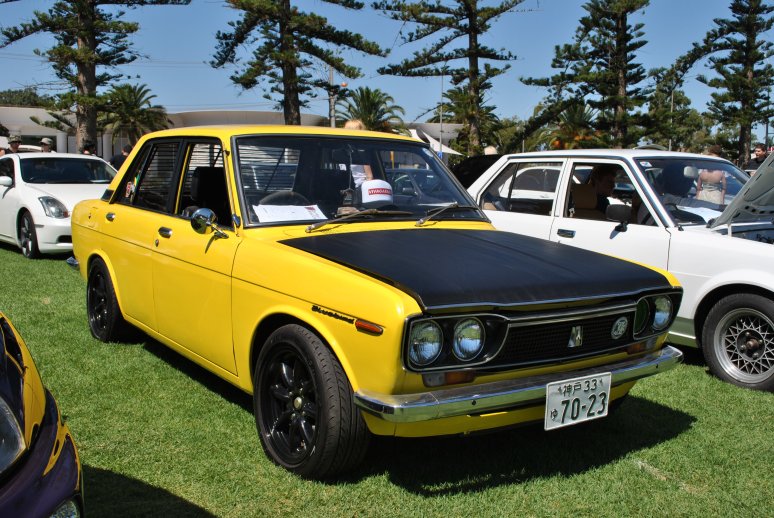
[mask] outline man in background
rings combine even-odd
[[[123,146],[121,153],[116,154],[112,156],[109,162],[114,168],[114,169],[119,170],[122,165],[131,151],[133,147],[128,144]]]
[[[767,156],[766,149],[765,145],[761,143],[757,143],[754,148],[754,155],[744,166],[744,170],[748,171],[750,174],[754,174],[766,158]]]
[[[7,154],[18,153],[22,140],[19,135],[11,135],[8,139],[9,147],[5,149],[0,149],[0,156]]]
[[[40,140],[39,144],[41,148],[41,152],[52,152],[53,141],[51,138],[45,137]]]

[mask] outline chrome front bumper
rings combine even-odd
[[[641,379],[671,369],[682,361],[683,353],[671,346],[666,346],[660,350],[637,358],[591,368],[462,387],[448,388],[419,393],[394,395],[362,391],[355,392],[355,403],[364,411],[391,422],[408,423],[465,415],[486,413],[536,405],[545,403],[547,383],[589,375],[610,372],[613,386]]]

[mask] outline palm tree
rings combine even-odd
[[[348,120],[359,119],[368,130],[394,132],[404,124],[401,116],[405,114],[405,110],[401,106],[394,104],[393,97],[378,89],[371,89],[367,87],[359,87],[351,93],[349,97],[339,102],[339,108],[336,113],[337,117]]]
[[[541,141],[551,149],[574,149],[583,148],[606,147],[607,143],[604,138],[594,127],[594,121],[597,115],[596,111],[585,104],[581,103],[571,105],[560,113],[557,123],[546,128],[541,137]]]
[[[167,118],[165,109],[161,106],[150,104],[156,96],[151,94],[146,85],[136,85],[124,84],[115,86],[106,94],[105,110],[101,115],[101,122],[106,131],[112,131],[114,141],[121,135],[126,135],[133,145],[145,133],[167,128],[171,123]]]
[[[482,145],[501,144],[498,141],[497,132],[500,128],[500,120],[494,112],[494,107],[485,104],[484,94],[491,86],[488,82],[481,84],[481,89],[477,100],[472,99],[466,87],[453,87],[442,94],[446,100],[438,104],[434,110],[434,115],[427,121],[434,123],[446,122],[451,123],[458,123],[463,125],[455,140],[456,144],[455,149],[465,152],[469,149],[469,137],[470,131],[469,122],[474,113],[477,112],[479,135]]]

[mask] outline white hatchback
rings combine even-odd
[[[75,204],[84,199],[99,198],[117,172],[100,157],[86,155],[59,153],[20,153],[0,156],[0,240],[18,246],[26,257],[33,258],[45,253],[59,253],[72,251],[70,214]]]
[[[674,343],[699,347],[712,373],[733,384],[761,390],[774,390],[774,190],[774,157],[770,157],[751,179],[728,161],[709,156],[653,150],[604,149],[536,152],[503,156],[467,189],[497,228],[563,243],[660,267],[673,273],[684,287],[684,297],[669,338]],[[559,178],[539,199],[524,195],[519,187],[521,175],[531,174],[537,169],[558,171]],[[594,169],[615,171],[612,195],[599,195],[589,180]]]

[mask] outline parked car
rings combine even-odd
[[[83,517],[82,474],[77,448],[69,429],[62,417],[54,397],[44,386],[27,346],[8,318],[0,311],[0,337],[2,349],[0,356],[0,516],[15,517]]]
[[[79,202],[73,214],[74,260],[86,282],[88,320],[92,334],[102,341],[120,340],[132,325],[254,396],[255,421],[264,450],[274,462],[305,477],[324,478],[354,467],[363,458],[370,434],[407,437],[458,434],[538,421],[548,430],[606,416],[611,403],[624,397],[638,379],[669,369],[681,360],[681,352],[661,344],[681,298],[681,289],[671,274],[605,256],[495,230],[427,145],[411,138],[383,133],[286,126],[227,126],[166,130],[142,137],[102,199]],[[387,180],[404,182],[406,169],[419,169],[432,185],[432,200],[408,194]]]
[[[60,153],[25,153],[0,156],[0,240],[18,246],[27,258],[36,258],[43,254],[70,252],[72,248],[70,215],[75,203],[81,200],[100,196],[115,175],[115,170],[103,160],[94,156]]]
[[[497,228],[596,251],[663,268],[676,275],[686,292],[668,339],[674,343],[700,348],[711,372],[722,379],[747,388],[774,390],[774,251],[774,237],[771,159],[751,179],[728,161],[708,156],[653,150],[623,150],[607,149],[542,152],[506,155],[482,175],[468,190]],[[528,209],[532,200],[523,200],[510,188],[523,172],[537,167],[552,167],[562,171],[560,179],[540,212]],[[598,210],[595,188],[587,183],[592,168],[604,165],[616,167],[615,189],[606,215]],[[714,203],[696,198],[698,178],[712,171],[717,178]],[[721,175],[725,186],[725,197],[722,192]]]

